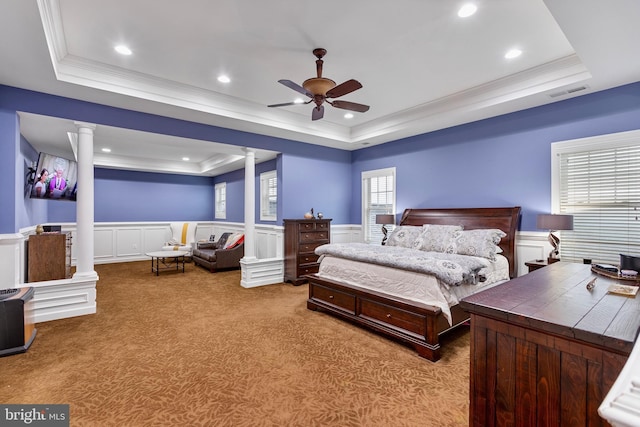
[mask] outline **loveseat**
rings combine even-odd
[[[196,264],[206,268],[212,273],[218,270],[225,269],[240,268],[240,260],[244,255],[244,235],[240,233],[223,233],[217,242],[197,242],[192,254],[192,261]]]

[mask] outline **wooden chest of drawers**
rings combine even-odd
[[[318,272],[318,257],[313,251],[319,246],[330,242],[330,225],[331,219],[284,219],[285,261],[284,280],[292,283],[296,285],[302,284],[306,280],[302,276]]]

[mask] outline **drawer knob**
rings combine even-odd
[[[331,295],[330,294],[329,299],[333,299],[334,297],[335,296]]]
[[[386,317],[389,318],[391,318],[391,314],[389,313],[387,313]]]

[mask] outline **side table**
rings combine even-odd
[[[185,270],[185,256],[189,255],[189,252],[185,251],[178,251],[163,250],[146,253],[147,256],[151,257],[151,271],[158,276],[160,271],[173,269],[174,265],[176,270],[179,270],[180,264],[182,265],[182,274]]]
[[[528,272],[530,273],[533,271],[537,270],[546,266],[549,265],[546,259],[536,259],[538,260],[533,260],[525,262],[525,264],[528,268]]]

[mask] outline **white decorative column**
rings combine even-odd
[[[73,122],[78,129],[76,150],[78,163],[76,214],[76,229],[72,244],[76,257],[76,271],[71,279],[65,279],[28,283],[35,289],[34,302],[34,319],[36,323],[96,313],[96,287],[98,276],[94,269],[94,181],[93,158],[93,133],[96,128],[95,124],[79,122]]]
[[[76,247],[76,271],[72,279],[97,278],[97,274],[94,270],[94,179],[93,152],[93,133],[96,128],[95,124],[80,122],[75,122],[78,132],[78,146],[77,150],[78,166],[78,182],[76,216],[77,227],[76,238],[73,243]]]
[[[282,258],[260,259],[256,258],[256,244],[255,221],[256,204],[255,175],[255,150],[249,148],[245,148],[246,155],[245,160],[245,195],[244,199],[245,205],[244,217],[245,221],[245,238],[244,242],[245,252],[244,257],[240,260],[241,268],[241,286],[247,288],[279,283],[283,282],[283,276],[284,270]]]
[[[244,215],[245,227],[245,241],[244,239],[245,251],[244,258],[250,260],[255,259],[255,150],[250,148],[245,148],[246,155],[245,160],[245,201]]]

